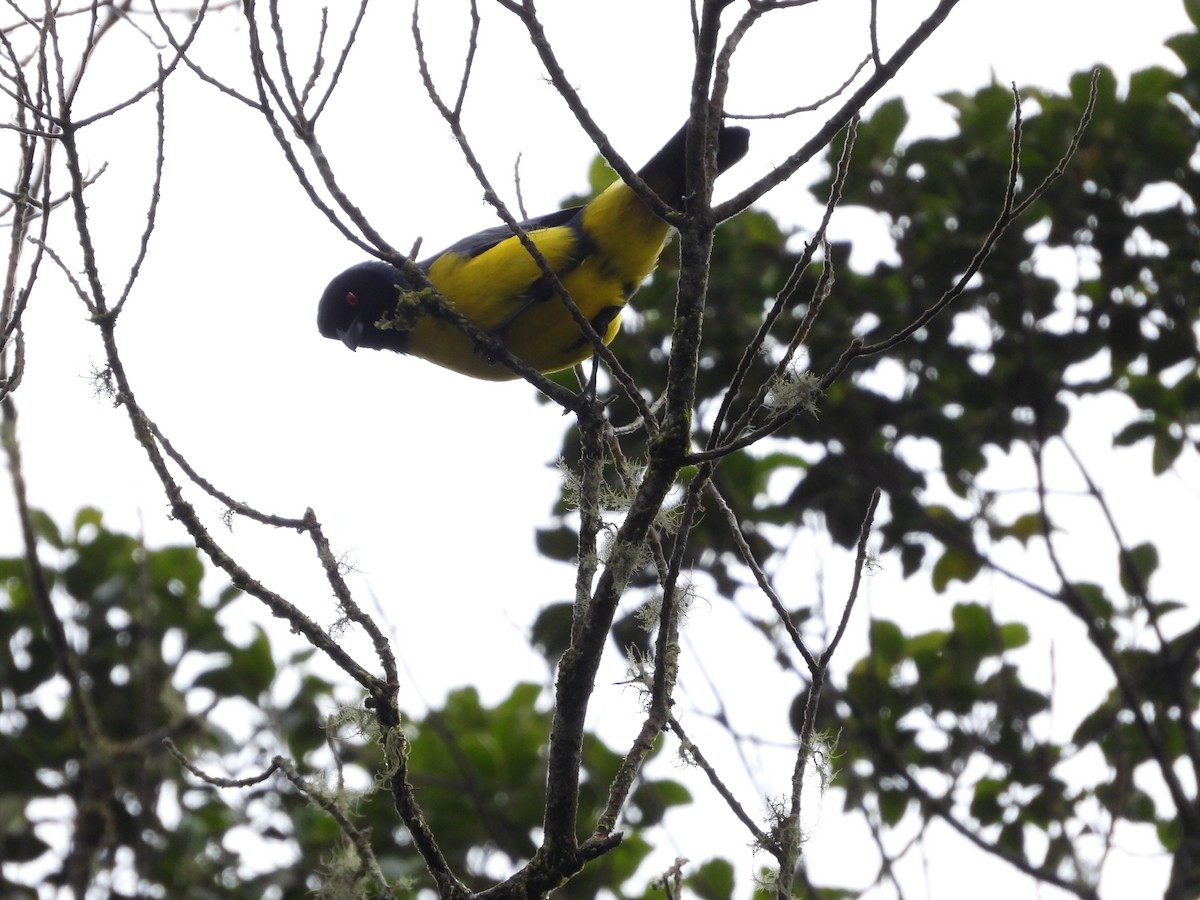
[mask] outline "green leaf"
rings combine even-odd
[[[531,629],[530,639],[533,645],[549,663],[557,661],[570,644],[570,634],[574,611],[574,606],[571,602],[562,601],[546,605],[538,614]]]
[[[667,780],[660,780],[652,782],[662,806],[678,806],[690,804],[693,800],[692,795],[685,785],[675,781]]]
[[[1023,623],[1006,623],[999,626],[998,632],[1001,646],[1006,650],[1016,649],[1027,645],[1030,640],[1030,631],[1028,626]]]
[[[56,549],[61,550],[65,548],[65,543],[57,526],[49,516],[40,510],[32,509],[29,514],[32,527],[35,534]]]
[[[1099,738],[1108,733],[1113,723],[1115,714],[1110,702],[1106,702],[1086,716],[1077,727],[1071,738],[1073,744],[1077,746],[1084,746],[1096,742]]]
[[[175,546],[162,548],[149,552],[146,562],[153,585],[177,603],[198,603],[204,569],[197,550],[194,546]]]
[[[995,625],[989,610],[980,603],[959,603],[952,608],[952,619],[955,638],[965,647],[973,651],[974,655],[981,657],[991,654],[996,645]]]
[[[1025,852],[1025,836],[1024,825],[1019,822],[1004,825],[1001,829],[997,842],[998,846],[1019,857],[1023,857]]]
[[[600,155],[596,155],[591,164],[588,174],[588,182],[594,197],[617,180],[617,174]]]
[[[1176,853],[1181,845],[1182,835],[1182,829],[1178,817],[1172,816],[1170,817],[1156,820],[1156,829],[1158,838],[1164,849],[1169,853]]]
[[[1133,73],[1130,77],[1129,87],[1127,95],[1129,101],[1147,103],[1166,103],[1168,95],[1177,86],[1178,78],[1173,72],[1158,66],[1153,66]]]
[[[1164,430],[1158,433],[1155,437],[1152,455],[1152,470],[1155,475],[1162,475],[1174,465],[1185,446],[1183,439],[1175,436]]]
[[[641,813],[638,823],[643,829],[660,824],[670,808],[689,804],[693,801],[690,791],[681,783],[665,779],[641,783],[632,796],[632,804]]]
[[[923,544],[912,542],[905,542],[900,550],[902,574],[907,578],[919,571],[927,550]]]
[[[910,804],[910,798],[905,792],[894,790],[884,790],[879,795],[879,806],[882,819],[888,826],[895,826],[899,824]]]
[[[691,891],[702,900],[732,900],[734,889],[734,867],[726,859],[718,858],[703,862],[695,872],[685,877],[684,882]]]
[[[1076,582],[1069,587],[1084,603],[1093,616],[1100,620],[1107,621],[1111,619],[1114,610],[1112,602],[1108,598],[1103,588],[1096,584],[1084,582]]]
[[[897,663],[902,659],[905,652],[906,639],[898,626],[894,623],[886,620],[876,619],[870,623],[870,644],[872,658],[891,664]]]
[[[1200,32],[1200,0],[1184,0],[1184,8],[1187,15],[1196,29]]]
[[[257,624],[254,628],[256,636],[246,647],[234,649],[225,665],[210,669],[197,677],[194,687],[206,687],[223,696],[235,695],[255,700],[269,687],[276,674],[276,667],[272,657],[270,641],[265,631]]]
[[[869,121],[874,138],[880,141],[880,147],[894,147],[908,121],[907,111],[903,99],[896,98],[884,102],[875,111],[871,113]]]
[[[92,507],[83,507],[76,513],[73,523],[73,532],[77,539],[80,531],[87,527],[100,528],[102,521],[102,515],[100,511]]]
[[[242,596],[242,591],[233,584],[228,584],[219,592],[215,601],[212,605],[214,611],[221,610],[238,598]]]
[[[1127,565],[1122,565],[1120,571],[1120,579],[1122,587],[1128,594],[1142,594],[1148,590],[1150,578],[1159,566],[1159,557],[1157,547],[1153,544],[1146,542],[1129,549],[1128,562],[1136,570],[1131,572]]]
[[[1161,427],[1157,420],[1150,414],[1127,425],[1113,437],[1114,446],[1131,446],[1142,440],[1156,436],[1160,432]]]
[[[606,855],[604,861],[599,867],[602,871],[605,884],[614,887],[618,887],[634,876],[641,864],[653,849],[643,836],[635,832],[631,834],[627,833],[618,848]]]
[[[952,581],[957,580],[967,583],[973,579],[979,572],[982,566],[982,562],[976,554],[963,552],[953,547],[947,547],[935,564],[931,576],[931,581],[934,588],[938,593],[943,593]]]
[[[1027,547],[1030,539],[1041,535],[1043,521],[1041,515],[1035,512],[1022,514],[1010,524],[1007,530],[1009,535],[1016,538],[1022,545]]]
[[[1156,819],[1156,804],[1149,794],[1136,786],[1132,786],[1119,809],[1129,821],[1145,823],[1154,823]]]
[[[931,683],[940,670],[944,670],[946,646],[950,636],[946,631],[932,630],[914,636],[909,639],[907,648],[909,655],[917,667],[919,677],[923,680]],[[955,673],[955,678],[959,677],[961,673]]]
[[[543,528],[535,530],[535,541],[538,552],[549,559],[564,561],[573,560],[578,553],[578,536],[576,532],[566,526],[556,528]]]
[[[1200,70],[1200,34],[1192,33],[1183,33],[1170,38],[1165,42],[1167,47],[1172,50],[1189,71],[1195,71]],[[1196,0],[1185,0],[1185,4],[1196,5]]]
[[[983,778],[975,786],[970,807],[970,814],[984,826],[998,823],[1004,810],[999,800],[1007,787],[1007,782],[992,778]]]
[[[964,133],[975,135],[979,137],[1001,134],[1007,135],[1014,112],[1014,98],[1008,86],[991,85],[981,89],[967,102],[960,105]]]

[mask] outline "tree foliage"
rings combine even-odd
[[[1095,82],[1097,109],[1083,148],[1063,178],[1029,209],[1023,233],[1009,233],[954,304],[907,340],[862,365],[820,398],[818,415],[802,416],[757,453],[725,460],[714,477],[764,570],[789,552],[798,531],[819,522],[838,544],[853,546],[871,491],[882,488],[888,513],[876,522],[882,554],[896,554],[906,575],[923,574],[937,593],[971,595],[1015,545],[1032,551],[1058,531],[1042,456],[1058,441],[1074,454],[1070,426],[1085,397],[1119,395],[1131,401],[1127,420],[1114,423],[1114,447],[1151,442],[1151,476],[1161,475],[1200,444],[1199,296],[1196,246],[1199,44],[1192,32],[1170,39],[1184,70],[1180,75],[1157,67],[1135,73],[1124,93],[1110,72],[1078,73],[1065,97],[1035,88],[1021,89],[1020,181],[1036,185],[1055,168]],[[1197,890],[1184,835],[1199,812],[1193,790],[1161,787],[1200,765],[1195,722],[1197,651],[1193,604],[1156,596],[1150,587],[1160,559],[1153,543],[1127,547],[1110,519],[1109,550],[1094,553],[1095,570],[1071,575],[1054,563],[1053,578],[1028,584],[1034,603],[1064,608],[1079,621],[1115,679],[1108,698],[1083,719],[1065,747],[1046,737],[1052,692],[1024,680],[1011,653],[1028,642],[1029,623],[999,622],[978,599],[954,604],[950,628],[908,635],[900,622],[873,622],[870,656],[856,662],[825,708],[826,726],[838,729],[844,804],[894,827],[905,815],[952,820],[1022,870],[1084,896],[1092,896],[1102,858],[1122,823],[1151,823],[1177,861],[1172,897]],[[1014,106],[1011,89],[997,85],[941,98],[956,111],[956,135],[904,140],[908,117],[902,100],[888,101],[858,126],[841,203],[868,209],[887,223],[893,253],[864,272],[848,266],[851,244],[832,244],[837,280],[806,340],[804,371],[820,374],[835,364],[849,334],[867,343],[898,332],[957,280],[995,220],[1010,168]],[[761,308],[799,254],[769,215],[748,210],[717,233],[697,405],[696,439],[704,439],[732,368],[759,325]],[[734,537],[719,516],[709,516],[692,530],[689,565],[731,600],[754,583]],[[638,383],[655,384],[670,339],[672,280],[658,276],[640,305],[647,311],[622,339]],[[1029,506],[1016,506],[988,469],[999,461],[1023,474]],[[1082,783],[1069,764],[1093,747],[1102,750],[1109,767],[1097,780]],[[567,503],[557,509],[562,524],[541,532],[545,552],[560,552]],[[1108,516],[1101,486],[1082,470],[1097,515]],[[803,601],[787,611],[796,623],[813,617],[812,603]],[[617,638],[645,644],[636,629],[617,625]],[[823,273],[815,263],[805,275],[809,297]],[[826,155],[831,174],[844,147],[840,137]],[[806,696],[793,703],[793,723],[799,733]],[[832,176],[812,186],[818,200],[830,193]],[[1074,259],[1078,277],[1045,261]],[[799,323],[812,307],[801,302],[787,312]],[[1105,837],[1089,849],[1081,838],[1090,830]],[[1057,541],[1092,541],[1092,536],[1059,534]],[[931,794],[922,775],[946,786]],[[767,372],[770,353],[754,361]]]

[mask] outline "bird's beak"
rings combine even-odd
[[[337,329],[337,336],[351,351],[356,351],[360,344],[364,326],[363,320],[355,317],[347,327]]]

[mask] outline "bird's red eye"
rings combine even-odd
[[[347,292],[345,297],[345,301],[348,306],[356,306],[358,302],[358,298],[356,294],[352,292]]]

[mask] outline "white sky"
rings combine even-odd
[[[315,330],[315,303],[328,278],[361,257],[308,205],[260,120],[184,73],[170,82],[167,100],[167,168],[158,234],[117,335],[141,404],[201,472],[228,492],[264,510],[296,516],[312,505],[335,546],[349,555],[396,629],[395,644],[408,669],[403,704],[411,708],[471,681],[493,702],[518,678],[545,679],[545,667],[525,646],[525,628],[542,605],[571,596],[573,572],[535,557],[532,531],[545,523],[559,483],[553,464],[566,422],[526,385],[477,383],[416,360],[367,351],[353,355]],[[387,4],[378,2],[324,125],[323,144],[347,191],[381,231],[403,250],[420,235],[427,253],[494,221],[445,127],[429,106],[416,75],[406,10],[393,22]],[[29,368],[16,398],[31,501],[65,525],[79,505],[98,505],[113,528],[145,530],[151,544],[185,541],[134,442],[124,414],[93,394],[88,372],[104,360],[96,331],[60,276],[42,281],[26,317]],[[1062,90],[1070,74],[1102,61],[1122,75],[1152,63],[1173,64],[1161,40],[1188,27],[1179,0],[1116,3],[1111,0],[965,0],[884,95],[905,94],[915,118],[913,133],[945,132],[951,122],[936,93],[976,88],[990,79]],[[690,26],[684,3],[617,0],[584,21],[578,3],[541,3],[549,37],[593,114],[635,167],[675,131],[686,112]],[[511,200],[512,165],[519,152],[525,205],[533,215],[582,190],[593,151],[541,75],[533,52],[512,18],[483,0],[484,24],[465,124],[497,187]],[[841,81],[865,49],[865,1],[827,3],[786,13],[744,44],[735,67],[730,110],[760,112],[810,101]],[[85,138],[90,164],[109,168],[89,193],[108,284],[125,278],[142,224],[153,150],[152,109],[146,104],[90,129]],[[306,539],[237,520],[230,535],[218,524],[219,506],[198,493],[191,495],[217,535],[249,570],[323,622],[333,621],[332,603]],[[89,112],[153,76],[154,61],[141,40],[113,35],[101,49],[80,105]],[[465,39],[465,4],[429,3],[424,12],[435,77],[453,95]],[[812,118],[782,124],[754,122],[751,155],[722,181],[727,193],[757,177],[822,119]],[[874,610],[923,628],[942,620],[948,600],[881,577],[864,598]],[[1033,896],[1031,883],[992,878],[990,864],[964,872],[931,860],[932,897]],[[246,85],[240,54],[246,34],[234,14],[212,20],[196,51],[214,73]],[[839,828],[837,804],[829,804],[809,850],[815,865],[858,859],[864,836]],[[610,742],[621,747],[637,724],[634,694],[601,686],[594,706]],[[742,835],[724,822],[680,838],[679,852],[696,860],[722,852],[746,862]],[[805,172],[768,198],[770,211],[803,230],[814,221]],[[695,610],[687,637],[701,656],[732,627],[722,600]],[[777,736],[786,740],[786,707],[796,684],[776,685],[772,698],[741,698],[735,712],[759,722],[767,709]],[[794,599],[810,594],[825,542],[818,537],[781,577]],[[884,52],[933,2],[881,3]],[[291,2],[293,35],[315,32],[315,4]],[[0,554],[20,553],[13,516],[0,517]],[[843,597],[847,570],[827,562],[828,597]],[[1135,860],[1129,868],[1142,886],[1162,876],[1162,867]],[[1089,426],[1100,448],[1114,428],[1105,409]],[[1170,531],[1171,508],[1144,527],[1154,535]],[[1145,502],[1145,485],[1130,485],[1123,511]],[[702,698],[702,682],[684,666],[684,691]],[[847,661],[862,649],[860,629],[843,652]],[[1024,610],[995,586],[1008,616]],[[787,769],[774,769],[771,789],[785,790]],[[616,682],[623,673],[613,664],[601,677]]]

